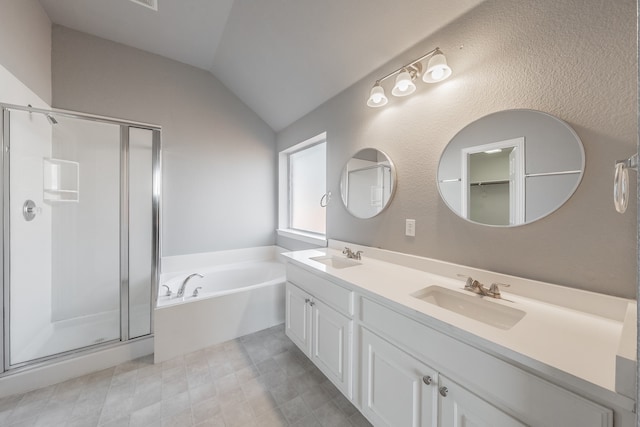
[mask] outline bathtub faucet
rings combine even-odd
[[[183,297],[184,295],[186,286],[190,279],[194,277],[195,275],[201,278],[205,277],[201,274],[197,273],[194,273],[190,275],[182,282],[182,284],[177,292],[177,297]]]

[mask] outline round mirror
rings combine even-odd
[[[450,209],[463,218],[476,223],[494,226],[516,226],[533,222],[554,212],[568,200],[577,188],[582,178],[585,161],[584,149],[578,136],[567,123],[549,114],[532,110],[507,110],[485,116],[468,125],[456,134],[446,147],[440,159],[438,170],[438,186],[440,194]]]
[[[348,161],[343,170],[341,180],[341,194],[344,205],[351,214],[358,218],[366,219],[376,216],[388,206],[395,192],[396,177],[394,164],[384,152],[370,147],[359,151]]]

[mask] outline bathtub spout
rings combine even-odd
[[[184,296],[186,286],[190,279],[196,276],[197,276],[201,278],[205,277],[201,274],[197,273],[192,273],[194,274],[189,275],[182,283],[178,291],[176,296],[179,298]]]

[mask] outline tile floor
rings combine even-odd
[[[198,351],[154,366],[151,355],[108,369],[24,394],[0,398],[0,425],[9,427],[42,426],[46,427],[187,426],[209,427],[282,426],[371,426],[357,410],[285,335],[281,325]]]

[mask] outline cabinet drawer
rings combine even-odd
[[[464,386],[471,391],[529,425],[575,427],[611,427],[613,423],[613,415],[612,411],[484,352],[461,342],[394,311],[378,303],[363,297],[359,300],[361,305],[360,316],[363,324],[385,337],[408,352]]]
[[[353,316],[354,296],[353,292],[332,282],[317,276],[288,262],[286,269],[287,280],[293,283],[334,308],[335,309],[349,316]]]

